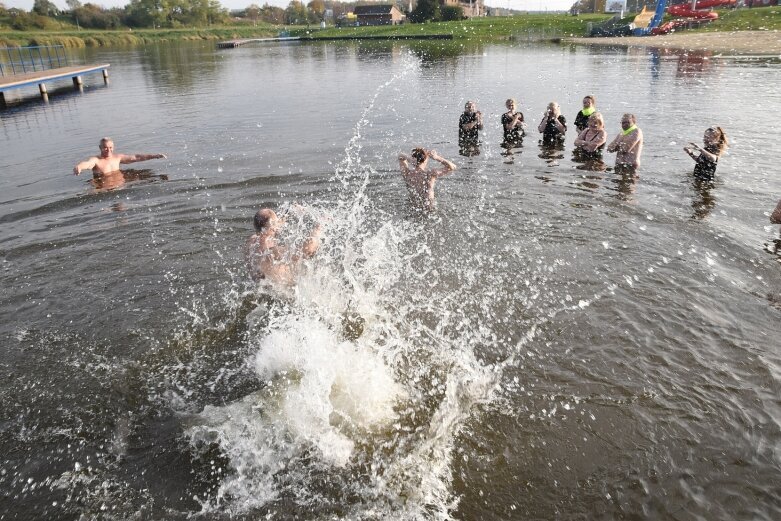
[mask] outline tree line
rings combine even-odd
[[[292,0],[285,9],[267,3],[262,6],[253,3],[243,10],[230,12],[221,5],[218,0],[133,0],[123,7],[108,8],[89,2],[83,3],[79,0],[66,0],[67,10],[61,10],[50,0],[35,0],[30,12],[15,8],[9,9],[0,1],[0,19],[7,21],[12,28],[19,30],[52,29],[58,26],[57,22],[67,22],[81,28],[98,29],[202,27],[213,25],[222,25],[243,20],[256,24],[260,22],[277,25],[295,25],[318,24],[325,19],[327,12],[336,22],[363,2],[344,2],[333,0],[311,0],[306,4],[298,0]],[[396,3],[397,7],[407,15],[410,21],[417,22],[463,19],[463,10],[457,6],[440,6],[439,0],[418,0],[415,9],[408,13],[406,4]]]

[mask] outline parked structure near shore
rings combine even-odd
[[[485,16],[485,8],[483,0],[440,0],[440,7],[461,7],[465,16],[469,18],[480,16]]]
[[[358,25],[363,26],[390,25],[395,25],[404,23],[406,17],[403,12],[398,9],[395,5],[388,4],[386,5],[361,5],[354,8],[353,12],[357,19]]]

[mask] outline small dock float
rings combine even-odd
[[[240,39],[221,41],[216,44],[217,48],[221,49],[230,48],[235,48],[249,43],[262,42],[279,42],[300,41],[301,37],[273,37],[269,38],[260,38]]]

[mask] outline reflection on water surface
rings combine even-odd
[[[781,193],[774,139],[781,131],[775,118],[756,126],[758,90],[766,113],[779,112],[778,61],[653,50],[436,42],[362,42],[245,47],[217,53],[209,43],[82,51],[84,60],[112,62],[112,84],[80,96],[53,96],[50,104],[25,103],[2,112],[4,190],[0,202],[4,351],[2,355],[2,508],[10,517],[60,519],[103,517],[165,519],[226,518],[465,519],[639,518],[778,519],[779,357],[776,347],[781,276],[766,215]],[[503,149],[500,119],[506,98],[516,98],[523,114],[538,115],[552,99],[573,119],[585,94],[594,94],[612,136],[623,113],[634,112],[647,139],[639,177],[614,171],[611,156],[591,165],[572,157],[572,134],[561,148],[538,148],[535,117],[522,147]],[[283,210],[296,202],[306,211],[287,222],[293,243],[318,219],[325,223],[324,245],[291,293],[249,283],[240,253],[260,205]],[[421,216],[409,208],[395,159],[418,145],[458,159],[458,170],[437,184],[438,211]],[[151,168],[101,176],[87,186],[69,170],[104,135],[115,136],[127,150],[160,150],[170,158]],[[693,182],[682,146],[714,123],[726,128],[733,144],[710,187]],[[470,98],[483,110],[480,155],[458,157],[457,116]],[[361,324],[361,335],[345,333],[345,316]]]

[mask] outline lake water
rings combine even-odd
[[[79,95],[65,81],[44,105],[32,89],[15,94],[0,114],[2,189],[0,194],[1,326],[0,377],[0,519],[540,519],[768,520],[781,518],[781,269],[777,228],[767,218],[781,195],[777,139],[781,134],[781,60],[667,51],[522,44],[381,43],[257,45],[217,52],[210,43],[74,51],[75,61],[111,64],[109,87],[96,74]],[[548,101],[557,100],[571,123],[585,94],[595,94],[612,140],[623,112],[634,112],[645,135],[643,165],[636,181],[572,161],[573,128],[562,151],[546,152],[538,147],[536,126]],[[241,253],[255,210],[264,205],[290,211],[283,239],[292,243],[319,220],[325,225],[323,246],[291,292],[249,283]],[[438,210],[421,216],[409,208],[395,158],[417,145],[434,147],[459,168],[437,184]],[[114,137],[117,152],[168,154],[96,183],[70,173],[75,163],[95,153],[103,135]],[[732,142],[711,187],[692,181],[693,163],[681,149],[711,125],[724,126]],[[456,124],[468,99],[475,100],[485,119],[480,156],[459,157]],[[531,127],[522,149],[503,155],[499,119],[508,97],[516,98]],[[364,319],[362,336],[347,339],[343,319],[358,314]]]

